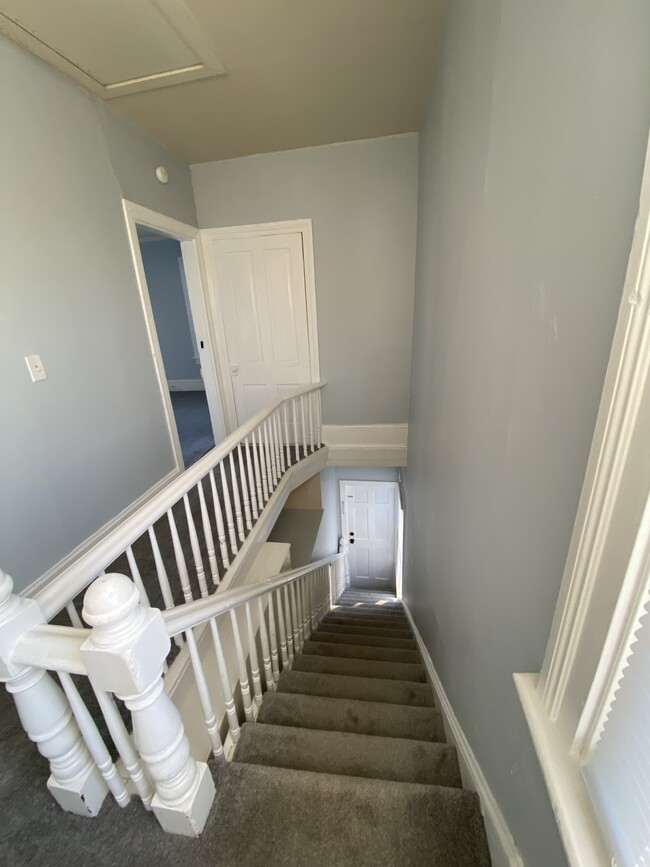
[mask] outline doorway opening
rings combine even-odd
[[[213,341],[206,312],[201,259],[198,244],[198,229],[125,201],[124,208],[128,231],[153,358],[167,420],[171,443],[179,470],[187,469],[225,437],[220,398],[214,361]]]
[[[359,590],[391,594],[401,597],[403,516],[398,481],[370,481],[340,480],[340,492],[341,522],[343,544],[347,547],[350,571],[350,588]]]

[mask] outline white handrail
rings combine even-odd
[[[278,399],[252,417],[193,465],[174,479],[140,508],[62,571],[32,597],[37,601],[46,619],[50,620],[87,586],[96,574],[124,552],[137,539],[165,514],[168,509],[198,484],[264,422],[284,404],[296,398],[322,389],[326,383],[322,381],[296,391],[285,398]]]
[[[345,554],[339,553],[329,557],[263,580],[249,586],[233,588],[214,595],[165,610],[163,616],[170,638],[196,627],[237,607],[293,582],[297,579],[317,569],[331,564],[344,558]]]

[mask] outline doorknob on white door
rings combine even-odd
[[[231,372],[233,375],[237,375],[239,371],[239,369],[237,365],[231,365]]]

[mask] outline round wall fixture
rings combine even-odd
[[[167,184],[169,179],[168,173],[165,167],[161,165],[157,167],[155,171],[158,181],[163,184]]]

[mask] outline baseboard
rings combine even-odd
[[[205,391],[205,385],[203,379],[199,378],[200,379],[188,379],[168,380],[167,383],[170,391]]]
[[[434,666],[431,657],[415,623],[406,602],[401,600],[424,662],[436,699],[436,703],[443,715],[448,739],[457,749],[463,783],[465,787],[476,792],[480,798],[482,813],[484,818],[493,867],[524,867],[524,863],[497,802],[455,714]]]
[[[126,519],[160,491],[173,479],[179,475],[180,470],[174,469],[167,474],[158,482],[134,501],[115,517],[104,525],[33,582],[20,592],[21,596],[32,597],[39,592],[53,579],[72,564],[83,554],[95,545],[101,539]]]
[[[330,448],[328,466],[372,466],[403,467],[407,465],[408,424],[398,424],[356,425],[324,425],[322,431],[323,442]]]

